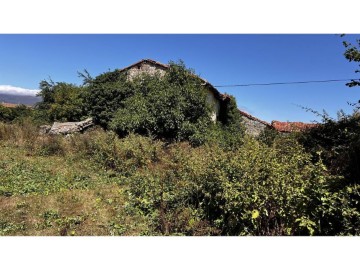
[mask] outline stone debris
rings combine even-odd
[[[46,134],[50,131],[51,127],[50,125],[44,125],[40,126],[39,134],[42,135]]]
[[[64,135],[70,134],[78,132],[81,132],[90,127],[94,125],[93,119],[91,118],[86,119],[86,120],[78,122],[64,122],[66,123],[55,122],[47,132],[43,132],[46,130],[45,126],[41,126],[40,128],[40,132],[41,134],[45,134],[47,133],[53,135],[59,134]]]

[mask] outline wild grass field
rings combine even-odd
[[[359,234],[359,214],[358,207],[359,186],[352,184],[340,189],[333,188],[342,181],[342,177],[331,175],[320,158],[316,161],[297,141],[289,136],[275,138],[271,145],[245,135],[242,145],[236,149],[225,149],[215,143],[194,147],[187,142],[169,143],[133,134],[120,139],[115,133],[96,128],[83,134],[63,136],[40,135],[35,125],[26,121],[22,123],[0,123],[0,235],[53,235],[57,236],[104,235],[350,235]]]
[[[124,194],[124,185],[119,177],[112,172],[104,169],[100,164],[76,149],[71,149],[71,141],[64,138],[38,138],[35,131],[28,126],[24,127],[8,126],[2,125],[0,147],[0,235],[136,235],[147,234],[148,228],[143,225],[143,218],[135,213],[129,214],[126,208],[126,200]],[[10,135],[4,141],[4,134]]]

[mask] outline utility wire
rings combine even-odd
[[[340,82],[354,80],[359,80],[357,79],[336,79],[332,80],[322,80],[306,81],[288,82],[282,82],[264,83],[260,83],[246,84],[242,84],[224,85],[219,85],[213,87],[240,87],[257,86],[261,86],[280,85],[299,84],[318,83],[323,83]]]

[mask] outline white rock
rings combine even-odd
[[[78,122],[64,122],[66,123],[54,122],[49,132],[49,134],[60,134],[64,135],[73,133],[80,132],[84,130],[89,127],[94,126],[93,119],[91,118],[86,119],[86,120]]]

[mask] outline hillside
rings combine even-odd
[[[0,102],[19,104],[29,105],[33,105],[36,103],[41,101],[41,98],[39,97],[30,96],[18,95],[0,94]]]

